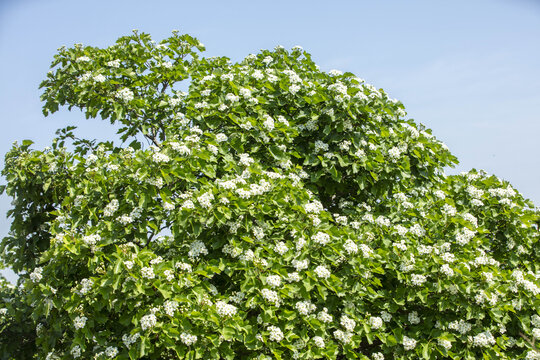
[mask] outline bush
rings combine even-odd
[[[78,46],[60,49],[42,86],[45,116],[64,106],[79,108],[90,118],[98,117],[120,124],[121,146],[77,138],[72,127],[60,130],[50,149],[32,150],[30,140],[13,146],[5,161],[6,192],[13,200],[11,234],[2,240],[3,262],[20,273],[18,290],[4,286],[0,322],[0,349],[6,358],[87,359],[313,359],[322,358],[339,359],[539,359],[535,341],[540,338],[538,211],[507,182],[478,170],[447,177],[442,170],[458,161],[424,126],[408,119],[401,103],[350,73],[322,72],[302,48],[265,50],[236,64],[223,57],[201,58],[202,44],[193,37],[176,33],[157,44],[146,34],[133,33],[106,49]],[[28,341],[26,355],[17,354],[9,341],[15,328]]]

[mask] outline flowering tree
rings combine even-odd
[[[63,106],[80,108],[88,118],[100,117],[120,125],[121,146],[77,138],[72,127],[61,130],[49,149],[33,150],[29,141],[14,145],[5,160],[6,193],[13,198],[11,233],[1,242],[3,262],[21,274],[16,289],[3,281],[0,300],[0,350],[4,358],[85,359],[418,359],[540,359],[536,341],[540,339],[540,278],[538,211],[505,181],[475,170],[456,176],[445,176],[442,169],[458,161],[424,126],[406,119],[403,105],[351,73],[323,72],[301,48],[265,50],[236,64],[223,57],[205,58],[198,55],[204,46],[192,36],[175,34],[157,44],[146,34],[133,33],[106,49],[78,46],[60,49],[42,86],[45,116]]]

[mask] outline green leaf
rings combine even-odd
[[[283,151],[278,147],[275,145],[270,145],[268,148],[272,156],[276,159],[281,161],[282,160],[286,160],[287,158],[287,157]]]

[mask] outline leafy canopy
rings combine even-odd
[[[42,85],[45,116],[64,106],[81,109],[88,119],[98,117],[120,124],[121,145],[76,137],[74,127],[59,130],[50,148],[35,151],[28,140],[14,145],[5,160],[6,193],[13,198],[11,233],[1,243],[3,263],[20,273],[18,288],[2,283],[0,302],[0,350],[4,358],[89,359],[318,359],[481,359],[539,359],[535,341],[540,338],[538,211],[505,181],[475,170],[456,176],[445,176],[442,168],[456,164],[458,159],[422,125],[406,118],[403,104],[350,73],[322,72],[302,48],[264,50],[235,64],[225,57],[202,58],[203,45],[191,36],[177,34],[156,44],[148,35],[135,32],[105,49],[79,45],[59,50]]]

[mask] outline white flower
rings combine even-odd
[[[283,338],[284,336],[280,328],[277,327],[272,325],[267,328],[270,334],[269,335],[269,340],[271,341],[280,342]]]
[[[317,314],[317,319],[322,322],[325,323],[329,323],[333,321],[333,319],[332,315],[328,314],[327,309],[328,308],[323,308],[323,310]]]
[[[101,83],[105,81],[106,79],[104,75],[100,74],[93,76],[93,80],[99,83]]]
[[[251,96],[251,90],[250,90],[246,88],[241,88],[239,89],[239,93],[242,97],[246,98],[250,98]]]
[[[296,259],[292,261],[292,265],[295,267],[296,271],[300,271],[306,269],[307,269],[308,265],[309,265],[309,261],[308,259],[302,260],[296,260]]]
[[[254,235],[257,240],[262,240],[264,237],[264,230],[260,227],[258,226],[254,226],[252,229]]]
[[[308,301],[300,301],[295,304],[295,306],[297,310],[300,314],[305,316],[316,310],[316,306],[310,302]]]
[[[440,269],[443,274],[450,277],[454,275],[454,272],[452,268],[447,264],[443,264]]]
[[[262,297],[267,301],[274,304],[274,305],[279,306],[280,300],[280,299],[276,291],[267,289],[262,289],[261,292]]]
[[[153,268],[151,267],[143,267],[141,270],[141,274],[143,278],[152,279],[156,278],[155,277],[155,274]]]
[[[446,262],[451,263],[455,261],[455,256],[453,253],[447,252],[445,252],[441,254],[441,256],[442,260]],[[448,245],[444,245],[449,249],[450,245],[450,243],[444,243]],[[441,249],[442,251],[442,246]]]
[[[296,84],[292,84],[291,86],[290,84],[289,90],[293,95],[297,93],[300,89],[301,88],[300,86]]]
[[[208,146],[208,150],[215,155],[217,155],[218,151],[218,149],[215,145],[209,144]]]
[[[347,331],[352,332],[356,326],[356,321],[355,321],[347,316],[346,315],[342,315],[340,321],[340,323]]]
[[[146,181],[150,184],[159,188],[161,188],[163,185],[163,179],[161,178],[156,178],[154,179],[147,179]]]
[[[164,202],[163,205],[164,210],[171,211],[175,209],[175,205],[173,204],[168,202]]]
[[[381,317],[371,317],[370,320],[371,329],[376,330],[382,327],[383,323],[383,321]]]
[[[172,270],[165,270],[164,272],[165,278],[166,276],[167,281],[170,281],[174,280],[174,274]]]
[[[119,68],[120,66],[120,60],[118,59],[114,60],[113,60],[106,63],[107,66],[110,67],[115,68]]]
[[[193,201],[189,200],[187,200],[182,204],[181,208],[184,209],[194,209],[195,207]]]
[[[199,102],[195,104],[194,103],[194,107],[197,109],[203,109],[208,107],[210,105],[205,101],[201,101],[203,102]]]
[[[260,70],[256,70],[252,73],[252,77],[256,79],[257,80],[262,80],[264,77],[264,73]]]
[[[190,245],[190,249],[188,252],[188,256],[191,258],[197,258],[201,255],[207,255],[208,251],[205,245],[202,241],[198,240],[196,240]]]
[[[311,239],[316,243],[322,245],[323,245],[327,244],[330,240],[330,236],[328,234],[321,232],[316,233],[318,234],[313,235]]]
[[[408,336],[403,336],[403,345],[405,350],[411,350],[415,348],[417,342],[415,339],[407,337]]]
[[[424,284],[426,280],[426,277],[423,275],[416,274],[412,274],[411,277],[411,282],[416,286],[420,286]]]
[[[325,279],[329,278],[331,274],[329,270],[324,266],[320,265],[316,267],[314,271],[316,275],[320,278]]]
[[[164,304],[164,310],[166,314],[172,317],[177,309],[179,305],[178,302],[169,300],[167,300]]]
[[[233,103],[238,102],[240,98],[238,98],[240,97],[231,93],[228,93],[225,97],[225,99]]]
[[[465,228],[461,230],[456,234],[456,242],[460,245],[465,245],[475,236],[476,232]]]
[[[314,152],[316,153],[328,151],[329,147],[329,145],[328,144],[323,142],[320,140],[316,140],[314,144]]]
[[[155,315],[153,314],[149,314],[144,316],[143,316],[140,321],[140,324],[143,331],[144,329],[144,331],[151,328],[155,326],[157,322],[157,319]]]
[[[283,242],[278,242],[274,247],[274,251],[281,255],[283,255],[289,250],[285,243]]]
[[[105,349],[105,355],[109,358],[113,358],[117,356],[118,355],[118,351],[117,347],[111,346],[110,346]]]
[[[324,210],[322,205],[319,201],[315,200],[315,201],[308,203],[305,206],[304,204],[304,209],[306,212],[307,213],[313,213],[318,214],[322,211]]]
[[[125,334],[122,336],[122,340],[125,346],[129,349],[133,343],[135,343],[140,336],[139,332],[131,335]]]
[[[292,282],[297,282],[301,280],[299,274],[297,272],[293,272],[288,274],[287,281]]]
[[[278,77],[272,74],[268,74],[267,77],[269,82],[274,83],[276,83],[279,79]]]
[[[198,201],[203,208],[207,208],[211,207],[212,203],[211,202],[214,198],[213,194],[209,191],[209,192],[203,194],[197,198]]]
[[[127,88],[123,88],[123,89],[117,91],[115,95],[115,97],[124,102],[128,102],[133,100],[134,98],[134,94],[131,90]]]
[[[81,288],[80,293],[84,295],[88,293],[91,289],[94,283],[93,280],[85,278],[81,280]]]
[[[438,190],[434,192],[434,194],[437,198],[441,199],[445,199],[446,195],[445,195],[444,191],[440,190]]]
[[[372,256],[373,255],[373,251],[369,246],[365,244],[361,244],[360,246],[360,250],[361,250],[364,257],[368,258]]]
[[[409,230],[410,233],[412,234],[420,237],[425,235],[425,230],[418,224],[414,224]]]
[[[379,216],[375,219],[375,223],[381,226],[389,227],[391,224],[389,219],[383,216]]]
[[[190,346],[197,342],[197,336],[184,332],[180,334],[180,339],[186,346]]]
[[[442,209],[443,213],[449,216],[453,216],[455,215],[457,211],[456,208],[450,205],[445,203]]]
[[[215,76],[217,75],[212,74],[204,76],[201,80],[202,82],[206,82],[212,80],[213,80],[217,77]]]
[[[490,332],[486,331],[474,336],[473,336],[472,340],[473,346],[480,347],[487,347],[495,344],[496,342],[494,338]]]
[[[105,207],[103,212],[104,216],[111,216],[118,210],[119,204],[118,200],[114,199]]]
[[[79,345],[75,345],[71,350],[70,352],[74,359],[75,358],[79,358],[81,355],[81,349]]]
[[[405,227],[401,225],[397,225],[394,227],[396,231],[397,231],[400,236],[404,236],[408,231],[409,230]]]
[[[483,202],[477,199],[472,199],[471,202],[472,205],[475,206],[483,206],[484,204]]]
[[[80,56],[82,57],[78,57],[76,60],[76,62],[89,62],[92,60],[89,57],[85,56]]]
[[[42,278],[42,268],[40,267],[36,267],[32,273],[30,274],[30,278],[34,283],[39,282]]]
[[[242,303],[242,302],[245,297],[245,293],[243,292],[239,291],[237,292],[233,292],[233,293],[230,297],[230,301],[238,304]]]
[[[94,245],[101,240],[101,237],[97,234],[91,234],[93,235],[88,235],[83,237],[82,240],[87,246],[92,246]]]
[[[123,225],[131,224],[134,220],[133,217],[124,214],[117,218],[117,221],[121,223]]]
[[[263,126],[267,129],[265,130],[272,131],[274,128],[274,121],[269,115],[265,115],[265,119],[263,123]]]
[[[344,247],[345,251],[349,254],[356,254],[358,251],[358,247],[354,241],[350,239],[349,239],[345,242]]]
[[[462,215],[462,218],[467,221],[471,223],[474,227],[477,227],[477,218],[471,214],[470,213],[466,213]]]
[[[277,117],[277,121],[280,123],[284,124],[285,126],[289,126],[289,122],[288,121],[284,116],[280,115]]]
[[[413,325],[420,323],[420,318],[418,317],[418,313],[415,311],[412,312],[408,314],[408,318],[409,322]]]
[[[159,163],[165,163],[170,161],[170,158],[166,155],[162,153],[157,152],[153,154],[152,158],[154,162]]]
[[[281,284],[281,277],[278,275],[269,275],[266,279],[266,283],[272,287],[275,288],[275,287],[279,287]]]
[[[445,349],[448,350],[452,347],[452,343],[448,340],[442,339],[438,339],[438,344]]]
[[[461,320],[458,322],[459,321],[454,321],[449,324],[448,327],[449,329],[458,331],[461,334],[465,334],[471,330],[472,326],[471,324],[464,321],[465,320]]]
[[[182,271],[188,272],[192,272],[192,266],[189,264],[188,263],[180,262],[175,265],[176,268]]]
[[[344,332],[341,330],[335,330],[333,334],[336,339],[346,344],[350,342],[353,334],[349,332]]]
[[[74,320],[73,322],[75,329],[79,329],[84,328],[87,320],[87,317],[83,316],[77,316]]]
[[[313,341],[317,347],[321,348],[325,348],[325,343],[323,338],[319,336],[315,336],[314,338],[313,336]]]
[[[391,320],[392,316],[388,312],[384,311],[382,311],[380,315],[381,315],[381,319],[385,322],[389,322]]]
[[[223,74],[219,77],[223,80],[227,80],[232,81],[234,78],[234,74],[232,73],[225,73],[227,74]]]
[[[227,317],[235,315],[237,312],[237,308],[233,305],[228,304],[222,301],[219,301],[215,303],[217,314],[223,317]]]
[[[219,133],[217,134],[216,135],[216,141],[219,142],[223,142],[227,141],[228,137],[224,134],[223,133]]]
[[[248,155],[250,154],[243,153],[241,154],[239,154],[239,159],[240,157],[239,163],[245,166],[249,166],[255,161]]]

